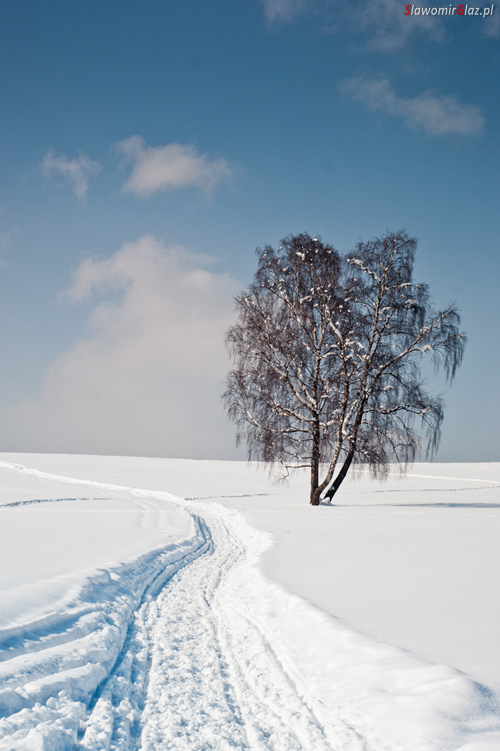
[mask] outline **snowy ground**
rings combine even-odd
[[[365,478],[345,483],[333,507],[308,508],[305,475],[277,488],[264,473],[243,463],[124,458],[2,454],[0,468],[0,751],[216,750],[328,751],[491,751],[500,749],[500,560],[500,465],[417,465],[405,481],[394,476],[384,485]]]

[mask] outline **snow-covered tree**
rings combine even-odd
[[[403,231],[358,244],[355,252],[342,259],[333,247],[305,234],[285,238],[277,252],[270,246],[257,250],[258,268],[249,290],[236,299],[239,321],[228,331],[227,342],[235,364],[228,377],[224,397],[228,414],[237,426],[237,441],[246,440],[249,458],[280,463],[286,468],[311,467],[310,503],[317,506],[322,495],[332,498],[353,462],[367,464],[376,476],[386,473],[390,462],[396,462],[403,468],[416,457],[422,442],[422,426],[427,438],[427,452],[432,455],[438,446],[443,415],[443,400],[426,392],[420,366],[426,353],[432,357],[436,370],[443,366],[447,379],[452,380],[464,354],[465,338],[459,329],[460,319],[454,306],[435,312],[430,301],[427,285],[413,283],[412,276],[416,241]]]

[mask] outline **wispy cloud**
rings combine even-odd
[[[321,29],[341,33],[350,32],[354,37],[363,38],[368,47],[386,52],[391,52],[399,50],[406,46],[414,36],[420,35],[432,40],[440,40],[444,38],[444,27],[441,20],[434,16],[413,15],[409,16],[404,13],[405,8],[401,0],[262,0],[266,20],[271,23],[295,21],[304,14],[313,14]],[[427,0],[422,0],[421,6],[427,5]]]
[[[234,451],[234,434],[225,418],[220,397],[221,385],[229,364],[224,345],[224,332],[233,320],[234,297],[241,284],[226,274],[214,271],[209,257],[191,252],[181,247],[167,247],[154,237],[145,236],[134,242],[127,243],[110,257],[84,260],[77,268],[71,286],[64,295],[76,304],[85,299],[91,310],[88,333],[51,363],[39,396],[16,405],[5,419],[3,427],[11,445],[29,446],[32,450],[219,458]]]
[[[476,135],[483,129],[484,119],[478,106],[462,104],[453,96],[437,95],[429,90],[413,98],[399,97],[386,77],[368,78],[363,76],[345,81],[340,84],[340,89],[373,111],[381,111],[402,119],[408,127],[423,130],[430,135],[437,136],[454,134],[465,135]]]
[[[310,0],[282,0],[263,0],[265,19],[271,23],[276,21],[289,22],[298,16],[306,10],[310,4]]]
[[[101,171],[102,167],[98,162],[91,160],[87,155],[82,154],[70,160],[65,155],[55,156],[54,151],[49,151],[44,157],[42,161],[42,167],[45,177],[50,178],[55,176],[61,178],[63,182],[71,188],[78,200],[83,202],[86,200],[90,179],[95,176]]]
[[[230,176],[231,171],[225,159],[221,158],[210,159],[207,155],[198,153],[194,146],[187,144],[172,143],[164,146],[149,147],[141,136],[136,135],[116,144],[117,150],[132,169],[130,176],[123,186],[123,191],[143,197],[148,197],[163,190],[185,187],[197,187],[208,193],[221,180]]]
[[[434,16],[415,15],[409,16],[404,14],[404,4],[399,0],[363,0],[352,13],[352,17],[367,36],[369,47],[387,52],[392,52],[401,49],[406,46],[411,38],[417,35],[424,35],[429,39],[439,41],[444,37],[444,30],[441,21]],[[428,4],[423,0],[421,7]]]
[[[495,38],[500,37],[500,13],[496,13],[489,17],[488,17],[485,23],[484,30],[484,34],[488,37]]]

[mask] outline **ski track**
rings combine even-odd
[[[238,570],[248,565],[246,547],[232,529],[220,507],[189,504],[196,531],[192,538],[91,578],[76,607],[0,633],[0,751],[168,751],[229,751],[233,749],[260,751],[372,751],[367,744],[339,718],[334,718],[326,731],[301,691],[284,667],[266,634],[243,607],[235,608],[231,587],[238,587]],[[87,481],[73,482],[129,494],[146,514],[168,500],[186,505],[166,493],[141,491]],[[10,508],[30,503],[55,502],[66,499],[39,499],[9,504]],[[16,466],[17,470],[48,479],[48,474]]]

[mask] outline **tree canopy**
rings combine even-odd
[[[227,378],[224,399],[228,415],[237,425],[237,441],[246,441],[249,458],[279,464],[286,468],[309,467],[311,472],[310,503],[317,506],[321,497],[332,498],[353,462],[366,464],[375,475],[384,475],[393,461],[403,469],[416,458],[423,442],[430,457],[438,447],[443,416],[443,400],[427,391],[421,368],[424,358],[431,357],[436,370],[442,369],[450,382],[462,360],[466,342],[455,305],[435,311],[426,285],[412,281],[416,241],[402,231],[359,243],[353,252],[343,257],[331,246],[306,234],[285,237],[277,251],[270,246],[257,250],[258,268],[250,288],[236,299],[238,322],[227,331],[227,342],[234,365]]]

